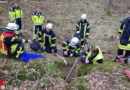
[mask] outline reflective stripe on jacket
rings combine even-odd
[[[16,8],[12,7],[9,12],[9,17],[11,22],[12,21],[13,23],[14,20],[19,18],[23,18],[23,13],[20,7]]]
[[[8,49],[5,43],[4,42],[5,38],[11,36],[15,35],[13,34],[15,33],[11,33],[3,31],[2,35],[1,33],[0,43],[1,53],[7,55],[8,54],[7,50],[8,52]]]
[[[130,50],[130,17],[129,17],[125,19],[122,23],[118,32],[121,34],[121,37],[118,43],[118,48],[124,50]]]
[[[35,26],[36,25],[42,25],[44,21],[44,17],[42,13],[37,14],[35,11],[32,15],[32,20]]]
[[[80,51],[81,46],[79,42],[75,47],[72,47],[70,44],[70,42],[71,38],[68,38],[67,40],[62,43],[62,47],[63,51],[69,51],[73,53],[77,53],[77,55]]]
[[[41,31],[38,35],[38,39],[41,44],[42,44],[44,50],[44,47],[45,49],[44,45],[49,45],[51,47],[55,47],[56,45],[56,36],[54,32],[52,30],[48,33],[46,30],[46,28],[42,30]]]
[[[89,24],[86,20],[83,24],[81,20],[77,23],[76,28],[76,30],[75,34],[78,35],[81,39],[81,41],[85,40],[85,38],[89,36],[90,28]]]

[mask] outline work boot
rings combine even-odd
[[[112,62],[116,62],[116,59],[115,59],[113,60],[112,61]]]

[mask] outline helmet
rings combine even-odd
[[[52,23],[48,23],[46,26],[46,28],[52,29],[53,28],[53,24]]]
[[[8,24],[6,28],[7,29],[12,30],[16,30],[20,27],[15,23],[8,23]]]
[[[86,14],[82,14],[81,17],[81,19],[87,19],[87,15]]]
[[[70,42],[70,45],[73,46],[74,46],[79,43],[79,39],[77,37],[73,37]]]

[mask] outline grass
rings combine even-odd
[[[125,67],[116,63],[114,63],[108,60],[104,60],[104,63],[102,64],[87,64],[89,65],[84,64],[83,67],[82,65],[78,71],[78,76],[80,76],[87,75],[93,68],[97,68],[99,70],[103,72],[107,72],[112,73],[113,71],[113,69],[115,66],[119,69],[123,70],[124,69],[128,69],[128,67]]]
[[[81,83],[86,82],[87,84],[88,80],[87,79],[82,77],[78,77],[77,80]]]
[[[59,77],[59,76],[63,79],[65,79],[65,76],[63,72],[62,73],[58,67],[59,63],[60,63],[62,62],[60,60],[58,64],[56,61],[57,64],[52,64],[46,63],[46,67],[50,70],[50,73],[52,77]]]
[[[3,70],[11,70],[12,69],[12,65],[11,64],[7,64],[2,67],[0,68]]]
[[[87,87],[80,83],[81,84],[79,84],[75,87],[79,90],[89,90]]]
[[[50,84],[52,82],[48,79],[42,79],[44,80],[40,80],[39,83]]]
[[[84,83],[87,83],[89,81],[87,79],[82,77],[79,77],[77,78],[66,86],[66,89],[68,90],[72,90],[73,87],[75,87],[79,90],[89,90],[85,85],[84,87]]]
[[[66,86],[66,88],[67,90],[71,90],[72,86],[74,86],[75,82],[72,82]]]

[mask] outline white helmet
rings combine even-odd
[[[52,29],[53,28],[53,24],[52,23],[48,23],[46,26],[46,28]]]
[[[16,30],[20,27],[15,23],[8,23],[8,24],[6,28],[7,29],[12,30]]]
[[[79,39],[77,37],[73,37],[70,42],[70,45],[73,46],[77,45],[79,43]]]
[[[86,14],[82,14],[81,17],[81,19],[87,19],[87,15]]]

